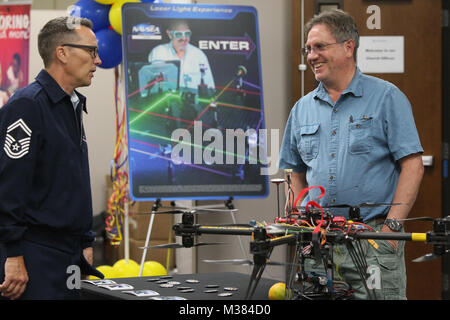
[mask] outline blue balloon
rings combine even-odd
[[[141,2],[146,3],[155,3],[153,2],[157,3],[161,1],[149,0],[141,0]]]
[[[83,18],[87,18],[91,20],[93,24],[93,32],[109,27],[110,24],[109,19],[109,11],[112,5],[104,5],[97,2],[93,0],[78,0],[72,8],[70,14],[72,16],[78,16]]]
[[[122,53],[121,36],[116,32],[112,29],[108,28],[100,30],[95,33],[98,43],[98,52],[99,56],[102,61],[101,65],[99,65],[100,68],[104,68],[106,69],[115,67],[122,62]]]

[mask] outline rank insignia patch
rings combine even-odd
[[[3,148],[5,152],[10,158],[15,159],[19,159],[26,155],[29,151],[31,136],[32,132],[22,119],[19,119],[7,128],[5,143]]]

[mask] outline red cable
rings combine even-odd
[[[315,199],[321,199],[325,194],[325,189],[321,186],[311,186],[313,187],[309,187],[302,190],[296,199],[294,203],[294,207],[295,211],[297,207],[297,202],[301,199],[305,193],[314,188],[318,188],[321,190],[321,194]],[[313,201],[308,201],[306,205],[306,212],[310,206],[312,206],[320,209],[321,213],[321,219],[318,224],[315,228],[313,232],[313,233],[317,233],[319,232],[324,220],[323,219],[323,209],[317,202]]]

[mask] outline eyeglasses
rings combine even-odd
[[[348,40],[344,40],[346,41],[332,43],[326,44],[320,44],[320,43],[312,47],[308,46],[304,48],[301,49],[301,53],[306,57],[312,52],[321,52],[325,51],[327,47],[333,45],[337,44],[341,44]]]
[[[181,39],[184,35],[184,38],[190,38],[192,33],[191,30],[181,31],[176,31],[172,30],[170,32],[175,39]]]
[[[96,46],[85,45],[79,44],[75,44],[65,43],[67,44],[62,44],[62,46],[67,46],[77,48],[84,49],[89,52],[92,58],[94,59],[97,57],[98,53],[98,47]]]

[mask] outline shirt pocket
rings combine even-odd
[[[299,141],[298,145],[301,157],[304,162],[308,162],[316,158],[318,154],[320,142],[319,137],[319,130],[320,124],[314,124],[308,125],[300,126],[299,131]]]
[[[349,123],[348,147],[351,154],[362,154],[369,153],[372,148],[372,127],[373,119],[365,117],[366,118],[357,119],[353,122]]]

